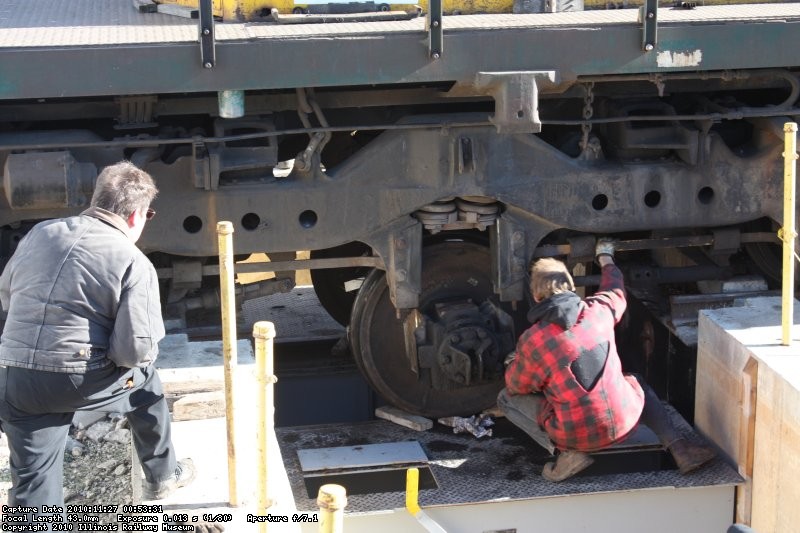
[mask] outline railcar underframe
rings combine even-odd
[[[422,20],[294,27],[217,23],[214,65],[202,62],[196,22],[134,12],[127,0],[92,8],[90,0],[74,0],[54,18],[45,16],[54,1],[11,2],[0,25],[0,152],[4,193],[0,199],[0,255],[6,259],[34,221],[81,212],[88,204],[97,172],[105,165],[128,158],[155,176],[161,193],[154,205],[158,213],[139,242],[156,263],[169,305],[203,306],[214,289],[215,222],[233,221],[236,253],[268,252],[278,281],[263,283],[253,295],[287,290],[287,273],[310,265],[321,300],[335,318],[349,325],[350,346],[366,378],[392,403],[426,415],[469,414],[490,403],[499,386],[503,360],[524,324],[528,264],[538,256],[561,256],[574,268],[580,285],[597,285],[591,266],[594,239],[602,234],[623,241],[620,263],[670,287],[753,272],[779,280],[774,248],[782,216],[783,122],[798,119],[800,4],[713,7],[659,12],[658,42],[645,50],[636,11],[446,17],[442,54],[433,59]],[[220,91],[245,91],[242,117],[220,117]],[[291,262],[297,250],[312,250],[311,263]],[[356,278],[359,291],[344,290]]]

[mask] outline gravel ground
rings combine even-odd
[[[109,418],[83,429],[72,427],[64,455],[64,496],[66,505],[132,504],[131,477],[131,447],[129,430],[122,428],[124,423],[115,418]],[[0,441],[0,502],[6,503],[11,483],[7,440],[4,435]],[[101,523],[115,523],[115,514],[101,515],[99,517]],[[114,442],[121,439],[126,442]]]
[[[11,486],[11,481],[9,469],[9,452],[5,436],[0,437],[0,505],[7,503],[8,492]]]
[[[121,506],[133,504],[132,477],[132,448],[130,432],[126,427],[127,421],[122,415],[114,414],[97,420],[101,415],[78,412],[70,430],[64,453],[64,502],[68,509],[70,505],[81,506],[118,505],[117,512],[122,513]],[[11,483],[7,439],[3,436],[0,440],[0,504],[6,504]],[[224,523],[199,521],[195,518],[190,522],[169,522],[173,524],[189,524],[195,533],[221,533],[225,531]],[[117,524],[117,513],[88,513],[97,516],[99,524]],[[141,474],[136,481],[141,484]]]

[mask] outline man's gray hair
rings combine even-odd
[[[148,173],[140,169],[128,161],[122,161],[104,169],[97,177],[94,193],[90,205],[110,211],[126,219],[136,210],[148,207],[158,192],[153,179]]]

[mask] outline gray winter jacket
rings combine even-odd
[[[0,302],[8,314],[0,342],[0,365],[67,373],[82,373],[112,364],[128,368],[148,366],[158,355],[158,341],[165,336],[156,272],[151,263],[128,237],[128,226],[122,218],[108,211],[93,207],[74,217],[50,220],[36,225],[23,239],[0,277]]]

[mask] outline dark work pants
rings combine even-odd
[[[663,446],[667,448],[680,438],[674,426],[671,421],[667,412],[654,390],[646,383],[641,375],[637,374],[631,374],[636,378],[643,390],[645,399],[643,411],[638,422],[644,424],[653,431]]]
[[[110,365],[103,369],[90,371],[84,374],[72,374],[38,371],[12,367],[0,367],[0,420],[9,443],[12,484],[7,505],[28,506],[63,506],[63,456],[67,434],[76,410],[126,413],[137,453],[147,481],[156,482],[165,480],[175,473],[176,460],[171,441],[170,415],[157,372],[153,367],[130,369]],[[132,387],[125,386],[129,379],[133,381]]]

